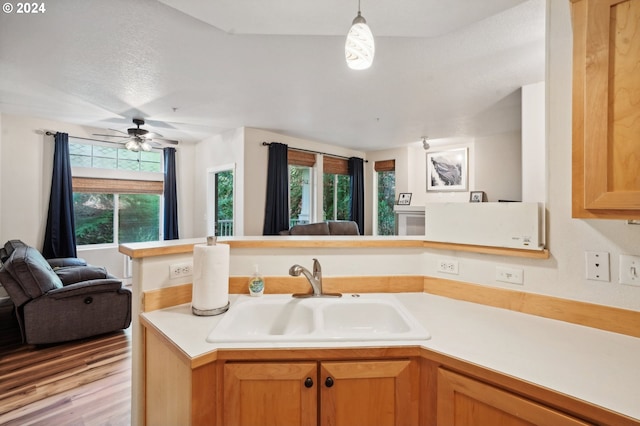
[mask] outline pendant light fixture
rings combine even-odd
[[[348,33],[345,45],[345,55],[347,64],[351,69],[360,70],[369,68],[372,64],[375,53],[375,46],[372,33],[360,11],[360,0],[358,0],[358,14],[354,19],[351,27]]]

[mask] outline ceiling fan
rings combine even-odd
[[[149,151],[152,149],[152,145],[156,146],[160,146],[164,144],[178,145],[179,141],[164,138],[162,135],[147,130],[140,127],[145,124],[144,120],[139,118],[135,118],[132,120],[136,127],[129,128],[126,133],[120,130],[110,129],[109,130],[123,134],[124,135],[93,134],[96,136],[114,138],[123,138],[128,140],[122,141],[127,149],[133,151]]]

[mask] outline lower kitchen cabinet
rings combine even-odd
[[[360,361],[274,362],[229,362],[224,365],[224,401],[222,410],[223,425],[320,425],[324,426],[381,425],[418,425],[419,368],[417,360],[401,359],[402,360]]]
[[[437,385],[437,424],[452,426],[476,426],[494,425],[527,426],[535,425],[574,426],[590,424],[561,412],[510,392],[503,390],[477,380],[440,368],[438,372]]]

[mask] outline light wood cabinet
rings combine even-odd
[[[490,385],[441,368],[438,372],[437,387],[437,424],[452,426],[478,426],[493,425],[516,426],[546,425],[563,426],[582,426],[590,424],[544,405],[535,402],[510,392],[494,387]]]
[[[348,426],[360,424],[391,425],[418,425],[418,406],[419,386],[416,360],[405,360],[363,361],[275,362],[225,363],[224,368],[222,423],[226,425],[317,425]]]
[[[640,0],[572,0],[573,42],[573,103],[572,216],[579,218],[605,218],[640,219]]]

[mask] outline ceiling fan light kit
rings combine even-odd
[[[139,118],[135,118],[132,120],[136,127],[127,129],[127,133],[117,130],[113,130],[124,135],[94,134],[94,136],[122,138],[126,138],[129,139],[125,142],[125,148],[131,151],[152,151],[152,145],[162,145],[154,140],[160,141],[165,144],[178,145],[178,141],[163,138],[160,134],[150,132],[147,130],[140,127],[145,124],[144,120]]]
[[[368,69],[372,64],[375,53],[375,45],[373,35],[370,29],[360,11],[360,0],[358,3],[358,14],[354,19],[351,27],[348,33],[345,45],[345,56],[348,67],[355,70],[361,70]]]

